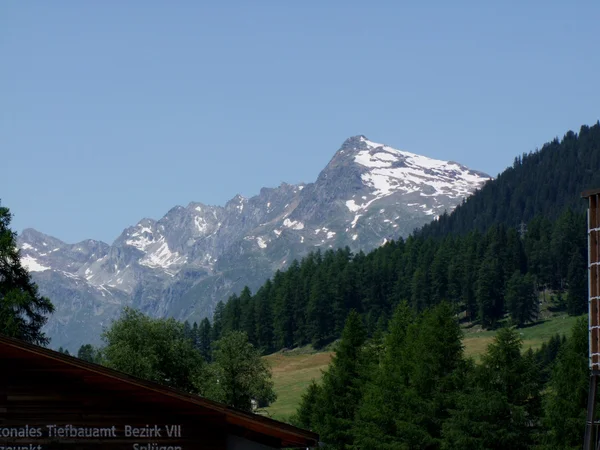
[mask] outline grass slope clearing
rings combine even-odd
[[[271,365],[275,390],[278,397],[275,403],[267,409],[267,415],[278,420],[286,420],[295,412],[302,394],[310,383],[312,379],[319,380],[326,369],[334,352],[330,350],[316,352],[309,347],[289,351],[279,352],[265,357]],[[569,316],[565,314],[549,315],[532,325],[520,329],[524,351],[530,348],[534,350],[541,347],[542,343],[557,333],[568,335],[573,325],[580,318]],[[495,335],[496,331],[484,331],[477,327],[464,328],[464,337],[465,353],[477,360],[485,351]]]

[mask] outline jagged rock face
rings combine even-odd
[[[29,269],[42,294],[51,298],[57,309],[46,327],[54,348],[60,346],[75,350],[83,343],[98,343],[102,329],[118,316],[123,306],[133,306],[153,316],[172,316],[182,320],[197,320],[211,315],[215,304],[247,285],[254,291],[278,269],[285,268],[291,261],[319,248],[325,249],[349,246],[353,251],[370,250],[391,239],[403,237],[446,211],[450,211],[466,197],[482,186],[491,177],[453,162],[435,160],[375,143],[361,135],[347,139],[314,183],[295,185],[283,184],[276,188],[263,188],[258,195],[248,199],[237,195],[224,206],[210,206],[199,203],[173,207],[161,220],[143,219],[134,226],[125,229],[112,245],[92,240],[69,244],[31,229],[24,230],[18,240],[23,262]]]

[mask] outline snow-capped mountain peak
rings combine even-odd
[[[484,184],[490,177],[451,161],[441,161],[380,144],[361,135],[348,138],[313,183],[283,184],[275,188],[262,188],[259,194],[248,198],[237,194],[223,206],[212,206],[197,202],[173,207],[160,220],[144,219],[125,229],[112,245],[90,240],[71,245],[33,230],[26,230],[18,237],[22,260],[40,287],[41,293],[51,298],[58,308],[46,327],[54,346],[62,345],[73,349],[85,342],[97,343],[103,325],[119,314],[123,306],[132,305],[151,315],[197,320],[210,315],[215,304],[248,285],[253,291],[275,272],[311,251],[348,246],[352,251],[369,250],[391,239],[404,237],[446,210],[450,211],[466,197]]]

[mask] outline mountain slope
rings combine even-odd
[[[92,240],[70,245],[33,230],[25,230],[19,239],[23,258],[43,294],[51,297],[58,309],[48,324],[47,332],[53,339],[53,345],[74,348],[83,342],[96,342],[102,328],[126,305],[134,306],[149,314],[195,320],[211,315],[215,304],[246,286],[256,289],[279,268],[317,248],[333,248],[347,246],[354,251],[372,249],[393,238],[404,236],[458,204],[491,177],[456,163],[436,160],[372,142],[362,135],[347,139],[314,183],[295,185],[283,184],[276,188],[264,188],[251,199],[237,195],[224,206],[210,206],[199,203],[173,207],[161,220],[143,219],[134,226],[125,229],[112,245]]]
[[[456,310],[463,321],[491,329],[507,321],[520,326],[538,321],[540,310],[566,311],[569,315],[579,315],[587,311],[585,205],[580,196],[581,191],[598,186],[589,182],[598,177],[589,166],[600,154],[600,127],[596,126],[577,136],[570,131],[562,141],[547,145],[540,151],[516,161],[515,166],[488,183],[447,216],[426,226],[406,239],[396,239],[365,254],[341,250],[311,253],[284,271],[278,272],[252,295],[245,292],[231,297],[213,318],[213,340],[230,331],[241,330],[247,333],[251,342],[267,353],[311,344],[315,348],[322,348],[340,337],[348,313],[353,310],[361,315],[370,334],[382,329],[397,305],[404,301],[417,312],[447,300]],[[540,213],[522,225],[512,217],[501,214],[495,215],[497,211],[509,211],[524,203]],[[528,187],[532,190],[505,195],[507,186]],[[471,204],[484,207],[480,215],[469,217]],[[457,224],[457,231],[449,231],[441,225]],[[567,190],[558,180],[570,183]]]
[[[493,183],[488,183],[477,194],[469,198],[449,215],[442,215],[439,220],[423,227],[421,234],[425,236],[441,236],[451,233],[463,233],[473,230],[484,231],[493,224],[501,224],[516,226],[529,221],[536,215],[542,215],[550,219],[558,217],[566,207],[583,212],[588,204],[579,197],[583,190],[600,186],[600,121],[592,126],[582,126],[578,134],[572,131],[567,132],[562,140],[555,139],[543,146],[540,150],[515,158],[513,166],[504,171]]]

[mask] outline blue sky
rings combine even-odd
[[[13,230],[32,227],[71,243],[88,237],[112,242],[124,228],[145,217],[159,218],[173,206],[194,201],[221,205],[237,193],[252,197],[264,186],[313,181],[347,137],[363,133],[372,140],[432,157],[453,160],[495,176],[513,161],[514,155],[533,150],[555,137],[600,119],[599,1],[547,2],[437,2],[267,1],[245,2],[152,1],[38,2],[3,2],[0,6],[0,141],[2,168],[0,199],[14,213]]]

